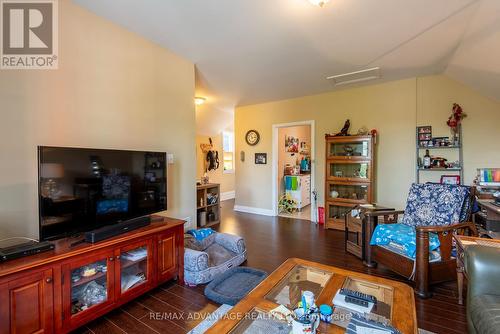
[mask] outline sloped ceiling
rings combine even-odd
[[[500,101],[500,0],[483,0],[479,8],[470,22],[466,33],[446,69],[445,73],[449,76],[461,82],[474,88],[480,92],[494,99]]]
[[[207,103],[204,108],[210,113],[231,113],[235,106],[251,104],[319,93],[336,89],[326,80],[327,76],[380,66],[382,70],[382,78],[371,83],[439,73],[444,73],[479,90],[490,97],[500,100],[500,0],[332,0],[323,8],[313,6],[306,0],[140,0],[73,0],[78,4],[163,46],[195,63],[197,71],[197,95],[207,96]]]

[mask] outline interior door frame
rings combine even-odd
[[[316,161],[315,156],[315,120],[306,120],[302,121],[276,124],[272,125],[272,165],[272,205],[274,216],[278,216],[278,188],[279,186],[277,182],[278,172],[278,141],[279,129],[283,128],[306,125],[309,125],[311,129],[311,212],[310,221],[315,223],[317,222],[315,213],[317,202],[316,204],[312,193],[315,188]]]

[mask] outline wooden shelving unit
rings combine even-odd
[[[340,230],[345,230],[345,216],[355,205],[372,203],[373,199],[374,185],[374,139],[371,135],[359,136],[337,136],[325,135],[326,149],[325,206],[325,228],[330,228]]]
[[[212,184],[207,184],[197,186],[197,228],[210,227],[220,223],[221,216],[220,209],[220,184]],[[205,215],[205,219],[201,218]],[[205,224],[202,222],[205,221]]]
[[[459,139],[458,144],[455,144],[447,146],[434,146],[428,147],[419,145],[419,131],[417,126],[416,135],[416,183],[420,183],[421,175],[419,175],[423,172],[453,172],[460,176],[460,181],[462,185],[464,181],[463,165],[462,134],[462,130],[460,125],[458,133]],[[428,150],[432,153],[433,150],[443,150],[454,151],[458,152],[459,167],[443,168],[423,168],[420,163],[421,159],[422,151],[426,152],[424,150]]]

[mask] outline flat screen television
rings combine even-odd
[[[136,151],[39,146],[38,151],[38,175],[40,240],[51,240],[69,236],[73,236],[108,225],[156,213],[167,209],[167,154],[163,152]]]

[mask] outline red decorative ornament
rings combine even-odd
[[[448,119],[447,124],[452,130],[452,131],[456,132],[463,119],[467,116],[463,111],[462,107],[459,104],[455,103],[453,105],[452,112],[451,116]]]

